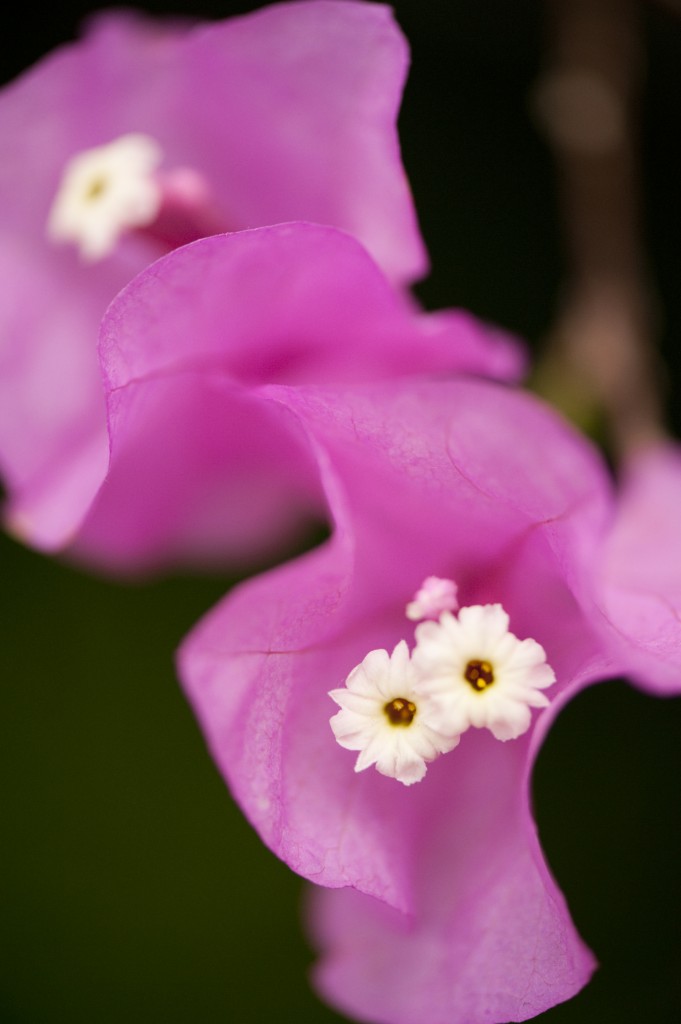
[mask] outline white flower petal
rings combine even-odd
[[[531,726],[531,707],[545,707],[550,702],[541,691],[555,682],[555,674],[547,662],[542,646],[531,638],[520,640],[509,630],[509,617],[500,604],[469,606],[460,609],[456,618],[445,611],[437,622],[422,623],[416,629],[416,644],[413,661],[417,674],[417,691],[437,708],[437,728],[456,736],[470,727],[487,728],[499,739],[517,738]]]
[[[112,252],[122,234],[129,229],[143,227],[153,222],[157,216],[162,202],[162,190],[154,173],[162,158],[161,148],[154,139],[141,133],[130,133],[102,146],[78,153],[67,163],[48,217],[47,236],[54,242],[70,242],[76,244],[83,260],[98,261]]]
[[[453,580],[429,575],[424,581],[412,600],[406,607],[406,617],[414,621],[425,619],[437,619],[443,611],[454,611],[458,608],[457,587]]]
[[[400,641],[390,656],[386,650],[373,650],[348,675],[345,688],[332,689],[329,695],[342,709],[329,720],[338,743],[345,748],[359,751],[354,771],[361,771],[374,764],[381,773],[408,785],[425,777],[427,762],[456,746],[458,738],[442,727],[440,713],[434,702],[418,692],[416,674],[406,642]]]

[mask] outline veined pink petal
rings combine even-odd
[[[540,743],[561,707],[583,686],[649,661],[645,684],[658,661],[671,671],[680,654],[653,620],[654,648],[636,602],[609,605],[610,623],[604,626],[603,605],[617,586],[640,586],[657,601],[674,598],[676,574],[660,556],[676,538],[678,455],[664,450],[632,467],[613,531],[614,494],[606,469],[590,446],[538,401],[494,384],[459,380],[448,382],[395,382],[352,389],[268,386],[259,395],[288,409],[308,436],[336,531],[325,547],[238,588],[197,627],[179,651],[180,674],[217,763],[242,807],[269,846],[294,869],[328,890],[315,893],[310,924],[322,956],[315,977],[320,993],[343,1012],[377,1024],[481,1024],[529,1019],[578,992],[595,967],[541,854],[529,806],[530,774]],[[456,748],[430,764],[425,779],[407,788],[371,769],[354,773],[354,753],[334,743],[328,721],[335,709],[328,696],[371,649],[389,650],[412,629],[404,613],[405,602],[428,574],[456,580],[461,606],[500,602],[516,635],[541,644],[556,675],[549,708],[534,712],[529,732],[503,744],[483,730],[463,734]],[[652,496],[663,505],[657,516],[649,514]]]
[[[144,568],[173,561],[220,558],[243,564],[268,551],[312,515],[322,515],[323,499],[306,444],[296,444],[278,406],[270,404],[260,391],[270,383],[351,382],[421,373],[441,375],[455,370],[520,372],[522,353],[511,341],[484,327],[467,314],[447,313],[428,317],[392,286],[356,240],[333,228],[304,224],[289,224],[203,239],[167,255],[137,277],[113,302],[102,324],[101,355],[109,401],[111,460],[107,478],[81,530],[73,553],[114,569]]]
[[[0,467],[8,493],[7,522],[24,540],[49,550],[66,546],[77,532],[105,472],[107,453],[104,402],[96,353],[98,325],[108,303],[131,278],[165,251],[164,245],[134,231],[122,239],[113,253],[100,263],[82,263],[73,247],[52,243],[45,234],[48,215],[66,165],[76,154],[131,133],[146,133],[160,145],[168,172],[187,168],[205,183],[212,201],[212,231],[241,229],[300,218],[335,225],[360,238],[395,282],[408,282],[424,273],[427,263],[400,157],[395,121],[408,62],[407,45],[386,6],[349,0],[310,0],[277,5],[220,23],[192,25],[177,20],[155,21],[130,12],[105,13],[93,19],[83,41],[60,48],[3,90],[0,99],[0,132],[5,143],[0,169],[2,205],[0,339]]]
[[[571,590],[588,571],[586,556],[597,542],[609,507],[607,481],[589,447],[547,411],[527,397],[477,382],[415,385],[413,381],[344,392],[270,386],[261,393],[293,411],[310,435],[336,530],[331,540],[315,553],[237,588],[189,637],[180,653],[180,673],[215,756],[235,795],[268,844],[296,870],[316,882],[333,887],[349,885],[406,911],[418,912],[425,851],[445,807],[458,808],[464,834],[473,797],[460,794],[459,771],[472,783],[480,770],[481,744],[464,736],[459,748],[431,765],[425,781],[406,789],[375,772],[353,773],[354,755],[335,744],[328,723],[334,708],[327,695],[371,649],[391,649],[409,630],[404,601],[428,573],[457,579],[465,603],[501,600],[520,636],[530,635],[543,645],[558,677],[558,693],[579,684],[600,655],[596,639]],[[531,734],[522,741],[493,747],[503,778],[488,814],[511,815],[523,804]],[[559,447],[560,466],[534,477],[519,473],[521,461],[549,439]],[[495,465],[497,475],[485,481],[480,467]],[[466,438],[472,441],[453,458],[454,442]]]
[[[505,747],[478,733],[473,740],[487,749],[463,768],[459,788],[468,790],[469,806],[454,805],[440,820],[444,835],[429,836],[432,845],[424,851],[421,877],[423,905],[411,917],[355,891],[313,888],[308,914],[312,936],[322,956],[312,976],[316,988],[327,1001],[353,1018],[378,1024],[479,1024],[527,1020],[576,994],[590,978],[596,962],[578,936],[562,896],[544,862],[526,811],[515,801],[486,816],[488,802],[498,800],[499,786],[507,781],[508,763]],[[475,786],[465,775],[467,767],[475,769]]]
[[[203,239],[165,256],[134,279],[109,308],[102,329],[100,346],[107,390],[116,390],[133,380],[171,372],[223,368],[246,386],[357,381],[412,373],[489,372],[517,377],[524,366],[522,348],[500,331],[491,330],[464,312],[422,314],[406,296],[393,289],[374,261],[353,238],[333,228],[304,223],[291,223]]]
[[[259,559],[275,556],[280,545],[303,538],[313,519],[322,519],[325,511],[319,489],[317,472],[306,447],[299,440],[300,427],[285,410],[262,401],[226,374],[190,371],[133,382],[111,395],[109,407],[112,442],[110,471],[82,528],[73,554],[115,572],[190,561],[195,565],[214,566],[216,557],[234,566],[252,565]]]
[[[401,162],[395,124],[409,58],[407,45],[387,6],[348,0],[307,0],[273,5],[243,16],[212,24],[155,21],[132,12],[107,12],[94,18],[84,39],[54,52],[4,90],[0,104],[3,137],[13,142],[4,155],[0,181],[13,199],[3,212],[4,229],[42,247],[45,222],[63,167],[72,155],[130,132],[146,132],[158,141],[170,166],[190,166],[207,177],[231,230],[302,218],[338,226],[359,238],[394,280],[410,280],[426,271],[425,256]]]
[[[615,521],[605,549],[600,580],[604,627],[609,643],[621,661],[622,670],[644,688],[659,695],[679,694],[681,689],[681,452],[676,444],[669,442],[637,452],[625,466]]]

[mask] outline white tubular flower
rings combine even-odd
[[[454,612],[458,607],[457,593],[458,589],[456,583],[449,579],[429,575],[424,581],[412,600],[406,607],[406,615],[410,620],[415,621],[426,619],[437,619],[443,611]]]
[[[449,729],[455,734],[461,734],[469,727],[488,728],[498,740],[516,739],[530,727],[532,709],[545,707],[550,703],[542,690],[555,683],[555,674],[547,663],[544,649],[533,639],[520,640],[509,631],[509,618],[500,604],[463,607],[456,617],[445,611],[438,622],[425,622],[416,627],[416,646],[413,653],[413,663],[419,675],[418,687],[429,694],[439,706]]]
[[[408,786],[423,779],[427,769],[427,763],[456,746],[459,736],[444,735],[438,728],[438,717],[428,697],[416,693],[416,677],[406,642],[401,640],[390,656],[386,650],[372,650],[348,676],[345,687],[332,690],[329,695],[342,709],[329,721],[336,739],[343,748],[359,752],[354,769],[359,772],[374,764],[381,774],[394,778]]]
[[[47,221],[47,236],[54,242],[70,242],[77,245],[82,259],[92,262],[102,259],[113,251],[121,234],[130,229],[147,226],[157,218],[162,202],[162,189],[154,173],[162,158],[162,152],[155,139],[140,133],[125,134],[108,144],[78,153],[66,165]]]

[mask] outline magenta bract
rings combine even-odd
[[[528,776],[542,734],[560,704],[587,682],[614,670],[591,622],[591,569],[611,517],[610,481],[592,449],[537,402],[497,386],[463,382],[397,385],[340,393],[269,387],[266,396],[290,410],[311,436],[336,529],[326,546],[236,590],[197,627],[180,652],[180,672],[215,758],[247,815],[273,850],[305,877],[330,888],[350,886],[359,892],[323,895],[315,929],[326,955],[319,983],[327,998],[362,1019],[409,1024],[524,1019],[571,995],[586,981],[594,963],[577,936],[540,851],[529,807]],[[353,755],[336,744],[328,724],[333,708],[327,695],[372,648],[391,648],[410,632],[404,606],[429,574],[457,580],[462,603],[502,602],[517,633],[540,641],[558,677],[553,706],[537,716],[534,728],[518,740],[502,744],[487,732],[465,733],[456,749],[432,764],[425,779],[409,789],[375,772],[353,773]]]
[[[635,452],[624,466],[615,520],[607,542],[600,580],[603,635],[618,660],[625,662],[625,671],[638,685],[657,695],[666,696],[681,692],[680,654],[681,590],[681,514],[681,448],[669,440]]]
[[[174,245],[206,234],[298,219],[338,226],[359,238],[395,282],[408,282],[424,273],[426,260],[400,158],[395,122],[408,61],[407,45],[386,6],[342,0],[311,0],[277,5],[221,23],[194,26],[177,21],[155,22],[129,12],[108,13],[93,20],[83,41],[58,50],[4,90],[0,98],[0,130],[5,143],[0,169],[2,206],[0,335],[2,339],[0,399],[0,465],[9,497],[6,519],[14,533],[44,549],[61,548],[75,535],[107,468],[106,422],[96,350],[97,328],[108,303],[133,276]],[[65,166],[77,154],[130,133],[146,133],[162,148],[162,172],[189,171],[205,190],[211,214],[188,226],[168,216],[155,232],[128,231],[111,254],[95,263],[83,263],[74,247],[47,238],[48,216]]]
[[[335,528],[329,543],[302,558],[242,585],[200,623],[179,652],[180,674],[217,763],[242,807],[267,844],[295,870],[327,890],[313,894],[311,929],[322,955],[315,979],[323,996],[353,1017],[382,1024],[471,1024],[525,1020],[574,994],[589,979],[594,960],[579,938],[540,849],[529,803],[529,775],[543,736],[563,704],[587,683],[633,671],[644,661],[650,634],[668,622],[662,565],[650,569],[638,544],[649,514],[635,474],[617,508],[607,469],[587,442],[531,397],[491,384],[463,380],[447,383],[396,383],[348,391],[269,387],[260,396],[286,409],[308,435]],[[424,780],[408,787],[371,769],[355,773],[353,753],[336,744],[328,722],[335,709],[328,695],[372,649],[391,649],[412,630],[404,608],[424,579],[432,575],[456,581],[462,605],[502,602],[516,634],[540,642],[556,675],[549,708],[535,712],[531,729],[514,741],[498,742],[487,729],[466,731],[455,749],[430,764]],[[603,602],[613,602],[614,579],[643,580],[658,600],[657,623],[628,625],[623,604],[611,607],[611,625],[603,618]],[[675,692],[681,688],[678,619],[674,649],[662,652],[670,670],[675,658]],[[640,472],[669,471],[665,456]]]
[[[279,543],[312,514],[326,515],[316,467],[298,421],[285,407],[262,400],[261,390],[271,383],[346,382],[412,374],[462,371],[517,376],[523,356],[512,342],[463,313],[421,314],[407,297],[394,289],[357,241],[335,229],[305,224],[289,224],[203,239],[173,252],[137,277],[110,306],[102,325],[101,354],[108,396],[111,457],[107,478],[81,528],[75,554],[117,570],[146,568],[179,560],[246,562]]]

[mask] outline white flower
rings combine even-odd
[[[408,785],[421,780],[426,772],[426,763],[457,746],[458,736],[445,735],[438,729],[438,717],[427,695],[419,695],[416,691],[416,677],[406,642],[401,640],[390,656],[386,650],[372,650],[348,676],[345,687],[332,690],[329,695],[342,709],[329,721],[338,743],[346,749],[359,751],[354,770],[360,772],[374,763],[379,772]]]
[[[76,243],[83,259],[89,261],[99,260],[112,252],[121,234],[129,229],[146,226],[154,221],[162,204],[162,189],[154,173],[162,158],[161,149],[154,139],[141,133],[130,133],[107,144],[81,152],[72,157],[65,167],[59,187],[48,217],[47,234],[52,241]]]
[[[444,611],[438,622],[423,622],[416,629],[416,646],[413,653],[413,662],[419,677],[417,688],[437,702],[449,731],[458,736],[469,727],[487,728],[500,740],[517,738],[530,727],[532,707],[545,707],[550,703],[542,690],[555,682],[555,674],[547,662],[543,647],[532,639],[520,640],[509,631],[509,618],[500,604],[463,607],[456,616]]]
[[[413,621],[425,619],[437,619],[443,611],[453,612],[458,608],[457,591],[457,585],[452,580],[429,575],[424,581],[412,600],[406,607],[406,616]]]

